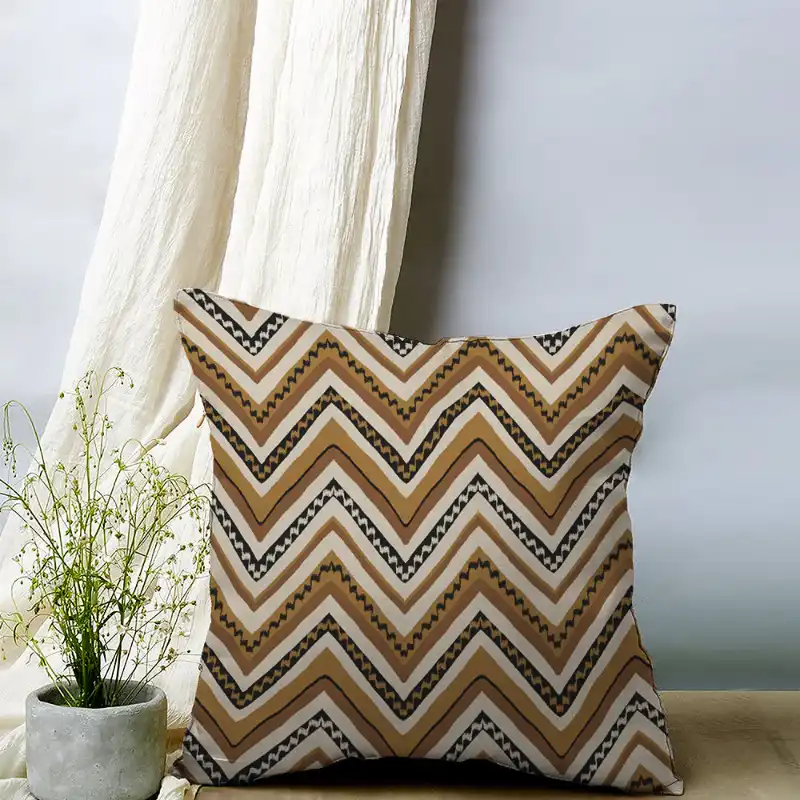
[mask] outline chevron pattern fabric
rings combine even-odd
[[[339,760],[397,756],[454,761],[483,758],[522,772],[636,792],[680,794],[662,707],[632,610],[633,556],[626,493],[632,452],[642,430],[642,411],[672,336],[675,308],[664,305],[639,306],[556,334],[516,339],[450,339],[430,345],[391,335],[304,322],[191,288],[180,292],[175,303],[182,339],[210,425],[214,458],[210,632],[206,640],[192,722],[184,740],[182,772],[200,784],[250,784],[275,775],[320,767]]]

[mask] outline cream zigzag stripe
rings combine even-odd
[[[529,566],[552,585],[557,585],[556,572],[570,566],[593,542],[593,532],[604,523],[624,498],[626,469],[617,469],[595,489],[591,484],[583,489],[585,501],[575,503],[576,517],[567,517],[552,535],[535,519],[521,519],[514,511],[515,498],[505,491],[492,488],[492,472],[485,468],[453,486],[420,522],[418,533],[405,543],[392,530],[390,524],[377,508],[365,503],[363,508],[353,499],[358,493],[349,476],[331,466],[277,522],[271,530],[282,532],[260,542],[249,533],[248,523],[224,488],[219,487],[213,507],[212,525],[219,526],[221,544],[229,544],[235,552],[230,554],[233,562],[240,561],[255,582],[267,575],[280,558],[301,552],[333,518],[352,536],[363,552],[388,565],[404,584],[414,577],[437,549],[449,549],[478,513],[495,529],[508,528],[512,534],[506,544],[518,558],[534,557]]]

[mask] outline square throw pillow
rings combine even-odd
[[[195,289],[180,291],[175,303],[183,343],[209,420],[214,459],[210,629],[204,649],[192,722],[185,738],[181,770],[200,784],[250,784],[274,775],[317,768],[345,758],[486,759],[527,774],[639,792],[680,794],[664,714],[632,609],[633,557],[626,493],[632,453],[642,431],[642,412],[673,334],[675,308],[667,305],[644,305],[556,333],[515,339],[465,338],[426,344],[401,337],[297,320]]]

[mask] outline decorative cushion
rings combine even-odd
[[[247,784],[282,773],[312,769],[340,760],[398,756],[453,761],[484,758],[525,773],[634,791],[680,794],[662,707],[632,610],[633,556],[626,494],[632,451],[642,432],[642,411],[671,339],[676,309],[667,305],[640,306],[554,334],[514,339],[484,338],[446,339],[430,345],[402,337],[305,322],[192,288],[175,299],[183,344],[195,376],[210,427],[214,458],[210,629],[204,650],[193,718],[184,742],[183,771],[200,784]]]

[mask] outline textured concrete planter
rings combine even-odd
[[[28,696],[26,704],[26,747],[29,790],[40,800],[146,800],[158,793],[165,766],[167,702],[164,693],[155,686],[145,686],[131,705],[99,709],[73,708],[59,705],[59,695],[54,686],[48,685]]]

